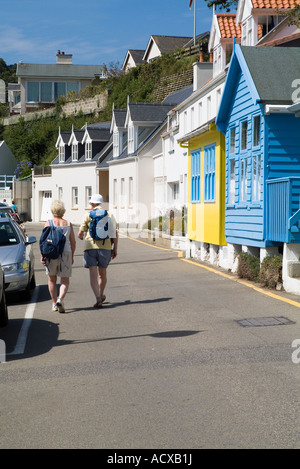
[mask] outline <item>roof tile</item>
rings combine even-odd
[[[241,26],[236,24],[236,15],[234,14],[217,14],[217,19],[220,30],[221,36],[223,38],[231,38],[235,37],[237,38],[241,38]]]
[[[293,8],[298,4],[299,6],[300,2],[299,0],[252,0],[253,8],[269,8],[273,9],[278,8]]]

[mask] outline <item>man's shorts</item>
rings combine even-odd
[[[62,257],[62,258],[55,259],[51,259],[50,262],[51,263],[47,262],[47,266],[48,270],[46,270],[46,272],[49,276],[70,277],[72,276],[72,253],[70,252],[63,252]]]
[[[107,268],[111,259],[112,254],[111,250],[103,249],[89,249],[85,251],[84,252],[84,267],[87,268],[94,266],[96,266],[102,268]]]

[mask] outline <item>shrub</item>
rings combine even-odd
[[[245,252],[243,252],[239,254],[238,270],[237,273],[240,278],[244,278],[253,281],[259,281],[260,263],[260,262],[259,258],[255,256]]]
[[[271,288],[275,288],[278,282],[282,282],[282,255],[275,256],[268,256],[264,258],[261,264],[260,270],[259,279],[262,285]]]

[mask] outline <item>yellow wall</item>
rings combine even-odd
[[[201,242],[209,243],[217,245],[225,245],[225,151],[225,139],[223,133],[216,130],[215,124],[210,124],[210,130],[188,141],[188,152],[189,156],[188,165],[188,212],[187,216],[188,234],[189,239]],[[215,202],[204,202],[204,147],[216,143],[215,193]],[[201,149],[201,160],[200,191],[201,197],[199,203],[191,203],[191,152]]]

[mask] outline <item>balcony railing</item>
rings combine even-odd
[[[300,177],[287,177],[267,181],[267,240],[275,242],[284,242],[288,243],[293,242],[300,242],[300,228],[299,224],[300,216]]]
[[[51,176],[52,170],[53,169],[49,166],[38,166],[34,167],[34,172],[33,170],[34,176]]]

